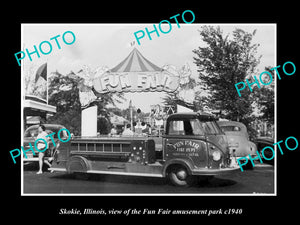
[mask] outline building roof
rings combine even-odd
[[[30,116],[37,116],[41,114],[39,113],[56,113],[56,106],[54,106],[39,102],[33,100],[29,100],[27,99],[23,101],[23,106],[25,111],[26,109],[26,112],[31,111],[31,112],[26,115]]]
[[[129,121],[122,117],[117,115],[111,115],[110,118],[110,122],[115,125],[124,125],[124,123],[129,123]]]
[[[120,63],[109,71],[112,72],[149,72],[162,71],[162,68],[159,67],[154,64],[147,59],[135,48],[134,48],[128,56]]]

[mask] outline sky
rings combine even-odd
[[[262,72],[266,66],[276,66],[276,25],[271,24],[181,24],[179,29],[176,24],[172,24],[172,30],[166,34],[161,33],[158,38],[154,32],[152,35],[152,41],[148,39],[147,35],[142,39],[140,39],[141,44],[139,46],[136,41],[134,47],[129,44],[135,40],[134,32],[148,28],[149,30],[153,29],[153,24],[159,24],[155,22],[152,24],[22,24],[22,50],[27,48],[30,52],[34,50],[33,45],[39,46],[42,41],[49,41],[52,45],[52,52],[47,55],[40,54],[40,59],[33,53],[31,62],[28,57],[24,59],[25,70],[29,66],[37,67],[46,62],[48,66],[48,74],[57,71],[63,74],[67,74],[71,71],[78,72],[84,64],[95,70],[98,67],[105,66],[112,68],[121,62],[131,51],[135,46],[141,53],[141,54],[153,63],[160,67],[166,64],[170,64],[179,68],[188,63],[192,72],[192,77],[197,78],[197,68],[193,61],[195,54],[191,51],[203,45],[198,31],[202,25],[219,25],[224,34],[231,34],[235,28],[240,28],[246,31],[251,32],[256,29],[257,31],[251,43],[260,43],[257,56],[262,55],[261,61],[257,69]],[[127,108],[130,98],[135,107],[140,109],[144,112],[150,112],[150,105],[161,104],[161,98],[165,94],[162,92],[151,92],[149,93],[126,93],[124,97],[128,100],[116,106],[120,108]],[[76,39],[74,43],[70,45],[66,45],[61,38],[65,31],[72,31],[75,35]],[[62,49],[58,49],[54,41],[49,39],[58,35],[60,35],[58,40]],[[163,27],[164,31],[169,27]]]

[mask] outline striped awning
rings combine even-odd
[[[151,62],[147,59],[135,48],[134,48],[128,56],[120,63],[109,71],[112,72],[147,72],[162,71],[162,69]]]

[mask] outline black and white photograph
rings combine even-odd
[[[274,151],[263,147],[275,144],[276,117],[275,106],[277,76],[272,68],[276,67],[276,24],[177,24],[166,21],[158,25],[145,24],[22,24],[22,51],[19,57],[23,77],[22,90],[23,122],[22,187],[22,195],[209,195],[276,195],[276,155]]]
[[[3,16],[2,67],[4,71],[2,77],[2,150],[4,159],[1,165],[4,204],[3,220],[12,222],[18,218],[23,223],[114,223],[115,219],[123,223],[193,223],[198,224],[219,222],[228,224],[246,222],[269,224],[283,218],[287,221],[297,221],[299,195],[298,186],[299,144],[298,77],[297,6],[291,2],[271,3],[250,1],[242,2],[162,2],[158,4],[153,2],[86,2],[24,2],[5,6]]]

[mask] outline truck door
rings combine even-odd
[[[197,167],[206,167],[208,158],[207,151],[207,147],[204,133],[201,129],[200,131],[196,129],[199,122],[197,119],[182,118],[184,119],[169,120],[167,124],[166,135],[163,136],[164,154],[164,160],[175,159],[183,159],[189,161],[193,165]]]

